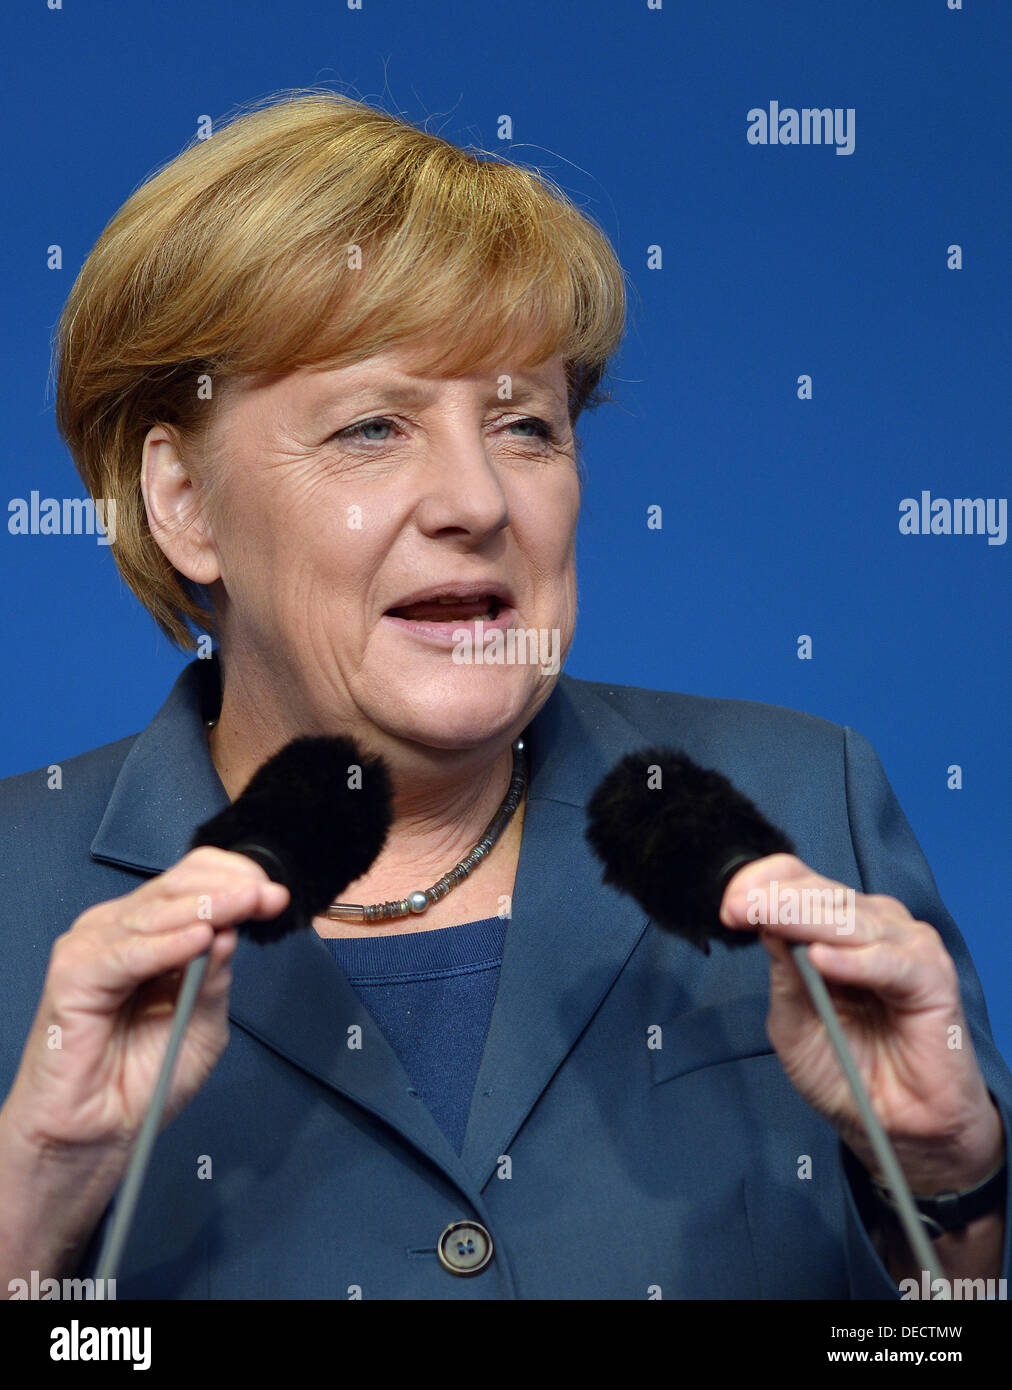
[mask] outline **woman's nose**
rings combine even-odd
[[[507,500],[496,463],[481,435],[473,432],[446,435],[434,448],[434,456],[424,474],[420,497],[415,513],[419,528],[428,535],[457,530],[477,537],[492,534],[508,525],[510,518]]]

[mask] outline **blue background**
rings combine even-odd
[[[978,0],[953,13],[945,0],[667,4],[654,11],[642,0],[443,0],[366,0],[360,12],[333,0],[81,4],[34,1],[5,16],[4,153],[8,214],[2,242],[7,399],[2,460],[4,497],[84,495],[54,424],[49,337],[76,273],[105,224],[134,188],[192,138],[198,119],[286,88],[325,82],[463,144],[475,144],[542,168],[605,228],[634,284],[627,341],[613,372],[615,402],[580,421],[589,484],[579,540],[581,615],[567,670],[577,676],[784,704],[857,727],[876,747],[981,972],[999,1047],[1012,1060],[1012,996],[1007,912],[1009,551],[978,536],[901,536],[898,506],[904,496],[1003,497],[1008,476],[1010,331],[1008,94],[1012,55],[1012,9]],[[87,536],[13,536],[0,532],[0,580],[7,596],[0,776],[41,766],[140,730],[158,708],[183,662],[118,579],[111,553]],[[776,99],[782,107],[855,107],[856,150],[748,144],[746,111]],[[502,112],[514,119],[513,144],[496,140]],[[797,400],[797,377],[812,374],[814,400]],[[946,790],[948,764],[963,767],[963,790]],[[946,269],[949,243],[963,247],[964,269]],[[46,247],[63,247],[63,270],[46,269]],[[814,660],[796,658],[800,633],[812,635]],[[663,506],[663,529],[647,529],[647,507]],[[663,270],[647,269],[649,246],[663,247]]]

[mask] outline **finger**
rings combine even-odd
[[[231,982],[231,964],[238,944],[239,934],[234,928],[226,928],[216,933],[208,952],[208,964],[195,1003],[195,1010],[207,1004],[216,1012],[220,998],[227,996]],[[147,982],[139,988],[137,995],[147,1010],[153,1005],[166,1005],[170,1010],[176,1006],[185,971],[183,968],[177,968]]]
[[[89,933],[103,947],[125,933],[154,934],[176,930],[194,921],[207,921],[216,927],[230,926],[245,920],[275,916],[289,904],[290,896],[287,888],[264,878],[244,877],[240,879],[224,876],[199,882],[200,890],[145,901],[131,900],[126,911],[110,916],[104,916],[87,925]]]
[[[246,920],[260,920],[276,916],[290,904],[290,893],[286,886],[267,879],[250,877],[240,880],[226,878],[203,882],[199,893],[187,893],[159,902],[150,909],[143,922],[137,922],[138,929],[147,931],[170,930],[191,920],[207,920],[218,929],[234,926]]]
[[[208,887],[223,883],[249,880],[266,883],[271,881],[262,867],[244,855],[205,846],[190,852],[172,868],[140,885],[129,893],[88,910],[95,913],[111,908],[123,908],[126,903],[146,913],[153,904],[210,891]]]
[[[166,878],[184,876],[194,870],[199,872],[207,868],[213,869],[219,868],[229,871],[248,874],[255,877],[267,877],[266,872],[260,864],[241,853],[212,846],[202,846],[191,850],[162,877]]]
[[[764,885],[774,878],[784,882],[811,875],[814,871],[794,854],[778,853],[750,861],[735,872],[725,887],[724,900],[730,900],[747,895],[751,888]]]
[[[113,1013],[144,983],[186,965],[209,948],[214,940],[214,929],[208,922],[191,922],[175,931],[153,935],[132,933],[111,941],[102,951],[95,951],[92,941],[72,942],[69,935],[57,942],[52,955],[47,990],[53,1015],[57,1017],[76,1012]]]
[[[723,925],[734,928],[760,925],[759,918],[750,911],[759,897],[768,901],[771,882],[789,884],[812,875],[814,871],[795,855],[779,853],[750,862],[735,872],[725,886],[719,911],[719,919]]]
[[[948,970],[939,958],[922,950],[903,950],[891,941],[880,940],[866,943],[855,948],[823,942],[815,942],[808,948],[810,961],[828,982],[871,992],[894,1007],[918,1011],[958,1001],[958,980],[954,966]]]
[[[217,933],[210,954],[210,962],[196,1000],[194,1010],[195,1016],[218,1017],[223,1001],[227,999],[231,986],[233,973],[232,966],[240,934],[233,928],[227,928],[221,932]]]
[[[813,1001],[789,944],[760,928],[760,938],[771,955],[770,1002],[766,1023],[767,1035],[779,1053],[796,1047],[798,1039],[823,1035],[824,1021]],[[834,1005],[844,1020],[858,1017],[865,1021],[877,1011],[880,1018],[889,1007],[872,992],[848,987],[847,983],[827,980]],[[814,1026],[818,1029],[818,1034],[811,1033]]]
[[[803,942],[827,941],[833,944],[855,946],[878,940],[887,940],[900,944],[916,935],[918,925],[902,903],[884,895],[866,895],[828,878],[806,871],[806,875],[787,880],[771,878],[751,886],[745,895],[725,900],[721,919],[732,928],[766,926],[784,939]]]
[[[223,882],[212,894],[157,900],[144,911],[134,902],[127,922],[99,917],[79,924],[55,943],[50,965],[49,989],[64,1007],[109,1012],[120,1006],[139,985],[191,960],[209,947],[214,933],[246,921],[274,917],[290,903],[289,890],[263,877]]]
[[[219,932],[247,921],[276,917],[291,901],[287,887],[272,882],[251,880],[242,884],[227,884],[215,893],[191,900],[184,898],[161,903],[151,912],[160,926],[156,931],[148,919],[132,928],[109,925],[81,947],[64,965],[65,971],[76,964],[81,976],[103,995],[124,998],[140,983],[172,968],[178,955],[185,962],[207,949],[213,939],[207,931]]]
[[[206,891],[204,884],[214,884],[224,881],[270,883],[274,881],[260,864],[242,854],[207,847],[203,847],[190,853],[160,879],[165,896],[185,895],[191,892]]]

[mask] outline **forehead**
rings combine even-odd
[[[391,404],[421,403],[436,399],[448,382],[501,401],[519,402],[538,398],[562,406],[568,398],[564,359],[559,355],[535,365],[521,360],[475,364],[462,372],[434,372],[418,345],[388,350],[349,364],[300,367],[290,371],[243,378],[233,383],[232,398],[255,398],[260,405],[273,403],[308,411],[379,389]],[[503,378],[509,378],[510,395],[502,395]]]

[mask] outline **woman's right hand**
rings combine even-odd
[[[75,1152],[111,1170],[125,1170],[131,1144],[150,1100],[167,1047],[183,967],[210,947],[210,960],[175,1065],[162,1122],[163,1126],[189,1102],[210,1074],[228,1040],[228,996],[239,922],[276,917],[289,903],[288,889],[269,880],[262,867],[240,854],[204,846],[190,852],[173,867],[121,897],[90,907],[54,945],[41,999],[11,1092],[0,1113],[6,1134],[14,1134],[27,1151],[71,1159]]]

